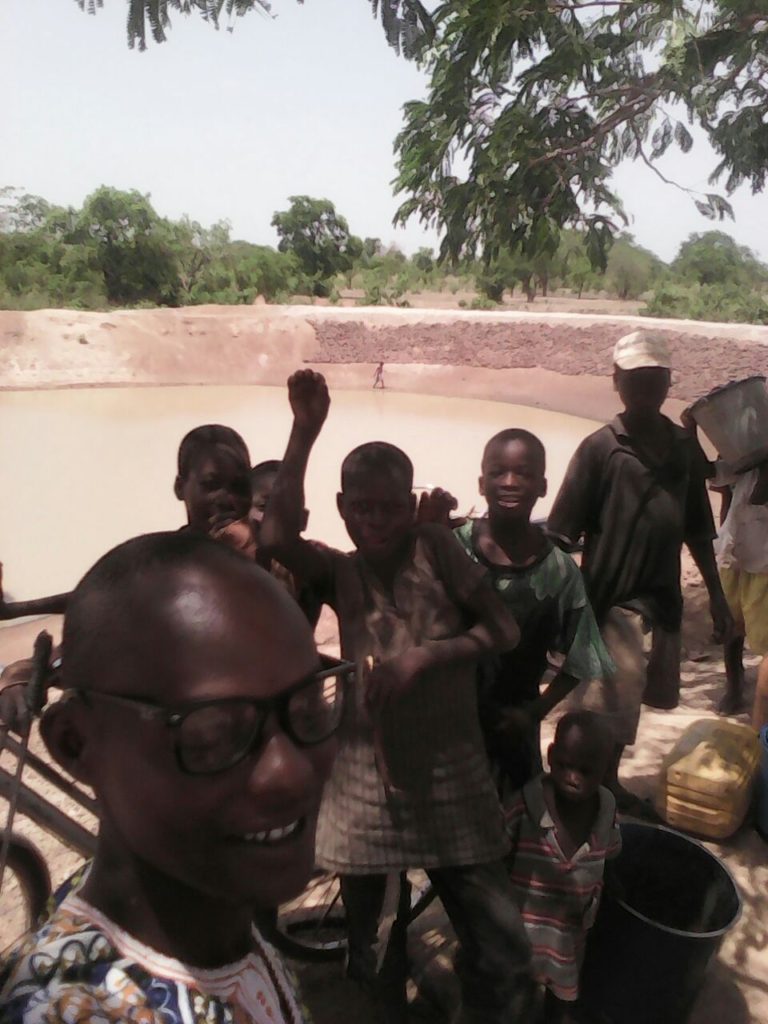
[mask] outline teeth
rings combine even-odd
[[[287,825],[269,830],[247,833],[242,836],[243,841],[267,845],[287,839],[296,833],[299,829],[301,825],[301,820],[297,820]]]

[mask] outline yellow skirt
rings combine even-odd
[[[768,654],[768,574],[754,574],[732,567],[721,567],[719,571],[724,593],[736,623],[745,633],[749,646],[754,653],[763,656]]]

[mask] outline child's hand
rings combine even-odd
[[[374,666],[366,682],[366,703],[369,710],[374,716],[389,702],[397,699],[409,691],[423,672],[430,666],[430,656],[424,647],[415,647],[395,657]]]
[[[322,375],[311,370],[299,370],[288,379],[289,400],[294,416],[295,425],[313,434],[319,433],[328,414],[330,398],[326,382]]]
[[[453,528],[463,525],[467,520],[463,517],[452,518],[450,514],[458,508],[458,500],[449,492],[439,487],[429,491],[424,491],[419,500],[416,519],[418,523],[435,523]]]
[[[254,560],[256,556],[257,547],[250,519],[242,519],[226,523],[222,526],[212,528],[210,535],[213,539],[224,543],[249,559]]]

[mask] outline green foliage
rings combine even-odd
[[[249,303],[262,294],[268,301],[310,288],[294,257],[267,247],[231,240],[229,225],[223,221],[207,229],[186,217],[175,223],[158,216],[146,196],[102,187],[87,197],[81,210],[55,208],[42,199],[8,188],[0,190],[0,307],[22,309],[65,306],[88,309],[107,308],[111,305],[149,306],[206,303]]]
[[[232,20],[251,12],[269,16],[272,8],[271,0],[127,0],[128,9],[127,28],[129,47],[145,51],[149,35],[157,43],[165,42],[170,23],[169,11],[177,11],[185,14],[196,13],[218,30],[224,15],[231,20],[227,30],[232,31]],[[431,18],[420,0],[369,0],[374,16],[380,15],[388,44],[408,58],[417,58],[433,38],[434,28]],[[103,7],[103,0],[75,0],[80,8],[91,14]],[[295,0],[300,4],[305,0]]]
[[[737,244],[733,238],[721,231],[711,231],[701,234],[692,234],[681,246],[677,256],[672,265],[673,273],[682,279],[704,285],[723,284],[751,287],[768,280],[768,268],[759,262],[749,248]]]
[[[87,197],[75,223],[72,241],[84,241],[91,250],[94,266],[102,275],[108,302],[118,305],[128,305],[144,300],[159,305],[177,305],[179,301],[179,278],[175,260],[168,244],[167,223],[157,215],[147,197],[135,191],[124,192],[102,186]]]
[[[649,316],[680,318],[720,322],[742,322],[768,325],[768,294],[716,284],[692,285],[670,282],[657,289],[642,312]]]
[[[545,3],[478,0],[444,0],[432,11],[438,35],[424,59],[431,76],[427,100],[406,104],[404,126],[396,141],[398,168],[397,188],[405,197],[397,216],[402,223],[414,214],[444,234],[441,257],[453,259],[482,252],[489,262],[506,250],[528,257],[557,252],[564,227],[582,229],[591,266],[605,270],[611,241],[624,217],[621,202],[609,186],[612,170],[623,158],[639,159],[652,166],[672,145],[689,152],[694,142],[686,123],[666,112],[681,105],[687,121],[701,127],[720,158],[712,180],[724,177],[726,194],[745,181],[757,192],[763,187],[768,166],[768,125],[764,116],[768,79],[768,15],[763,4],[725,0],[666,0],[653,4],[640,0],[601,4],[585,0]],[[731,215],[727,201],[717,193],[694,194],[698,208],[713,219]]]
[[[293,254],[301,270],[312,283],[313,295],[327,295],[330,288],[329,282],[337,274],[349,271],[365,250],[361,240],[350,234],[347,221],[337,213],[332,202],[326,199],[317,199],[307,196],[291,196],[289,210],[274,213],[271,224],[276,228],[280,240],[277,248],[282,252]]]
[[[610,292],[622,300],[637,299],[647,291],[661,274],[663,266],[660,260],[652,253],[636,245],[631,235],[623,234],[613,243],[608,257],[605,278],[605,284]]]
[[[469,308],[473,310],[489,310],[497,308],[499,302],[486,295],[478,295],[473,298]]]

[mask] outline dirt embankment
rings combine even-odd
[[[194,384],[281,384],[294,368],[309,361],[337,367],[330,375],[342,387],[370,387],[370,366],[382,361],[388,364],[387,384],[395,389],[446,394],[468,393],[481,397],[530,402],[531,379],[543,374],[536,404],[573,412],[574,390],[589,394],[590,386],[610,393],[611,350],[618,337],[637,326],[656,327],[668,335],[675,363],[673,397],[689,402],[719,384],[765,370],[768,353],[768,327],[655,320],[630,316],[565,313],[473,312],[449,310],[275,306],[232,307],[206,306],[181,309],[128,310],[93,313],[63,310],[43,310],[27,313],[0,311],[0,388],[28,388]],[[583,387],[573,389],[571,377],[580,376]],[[549,393],[558,376],[563,386]],[[591,399],[581,413],[590,416]]]
[[[611,370],[613,345],[628,328],[625,323],[608,320],[582,327],[574,317],[566,320],[528,320],[515,323],[452,322],[444,323],[409,323],[373,326],[363,321],[347,322],[327,320],[313,322],[319,347],[317,359],[322,362],[346,364],[357,363],[435,364],[449,366],[469,366],[491,369],[541,369],[568,376],[607,376]],[[768,350],[753,342],[665,330],[672,353],[674,369],[672,396],[690,402],[717,385],[764,371],[768,362]]]

